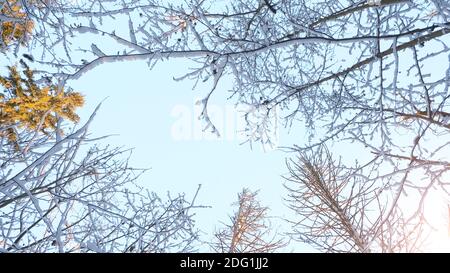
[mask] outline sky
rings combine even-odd
[[[286,193],[281,175],[286,173],[285,163],[286,153],[257,143],[250,146],[241,132],[242,114],[232,100],[227,101],[232,82],[228,81],[222,83],[211,99],[209,110],[212,119],[221,134],[221,139],[207,131],[203,132],[204,125],[198,118],[201,109],[194,102],[204,97],[211,87],[207,84],[192,90],[193,82],[188,80],[180,82],[173,81],[173,77],[182,75],[189,65],[187,61],[173,60],[160,63],[150,71],[145,62],[119,63],[103,65],[86,74],[78,80],[68,83],[73,89],[84,94],[86,99],[86,104],[79,112],[82,124],[90,115],[98,103],[104,101],[90,129],[93,137],[114,134],[105,143],[126,148],[134,148],[130,163],[133,167],[151,168],[139,180],[140,184],[164,196],[169,190],[172,195],[185,192],[190,200],[196,192],[198,185],[202,184],[196,204],[211,207],[196,210],[197,227],[204,233],[203,239],[208,240],[216,227],[220,227],[220,221],[227,223],[235,208],[230,205],[237,200],[237,194],[245,187],[254,191],[259,189],[259,197],[263,205],[270,208],[269,215],[278,216],[273,220],[274,228],[286,233],[288,226],[280,219],[292,217],[283,200]],[[302,132],[288,134],[281,129],[278,141],[279,146],[287,146],[295,142],[295,137],[301,137]],[[292,244],[283,251],[312,251],[313,249],[303,244]]]

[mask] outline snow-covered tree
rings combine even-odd
[[[393,217],[406,195],[417,200],[415,208],[403,217],[406,226],[424,222],[423,208],[430,188],[448,192],[450,111],[449,99],[450,57],[449,53],[450,1],[405,0],[355,1],[351,0],[309,1],[272,0],[232,1],[199,0],[171,1],[145,0],[103,1],[97,0],[53,1],[16,1],[34,23],[33,39],[26,44],[42,71],[59,79],[62,86],[103,63],[124,61],[145,60],[151,69],[157,61],[174,58],[186,58],[192,61],[189,73],[176,76],[176,80],[193,79],[211,83],[211,88],[201,102],[204,108],[201,116],[209,129],[218,131],[208,116],[208,102],[223,79],[232,80],[234,85],[230,96],[238,103],[268,112],[258,122],[248,117],[252,141],[271,142],[265,133],[272,128],[268,118],[276,108],[284,114],[286,126],[303,126],[307,133],[307,139],[293,148],[302,154],[310,152],[323,145],[334,146],[351,144],[365,156],[356,158],[350,154],[344,154],[346,168],[353,171],[357,184],[369,183],[385,196],[380,204],[381,220]],[[11,55],[20,51],[16,45]],[[1,21],[11,20],[2,16]]]
[[[245,188],[238,195],[238,200],[234,205],[237,209],[230,218],[230,223],[225,223],[214,233],[215,237],[211,246],[214,251],[220,253],[264,253],[273,252],[280,249],[286,245],[286,244],[274,230],[268,214],[269,208],[261,205],[257,197],[258,192],[253,192]]]
[[[102,145],[101,138],[90,138],[88,128],[93,120],[98,108],[84,125],[79,125],[77,129],[68,129],[69,125],[80,122],[76,112],[84,103],[84,97],[66,86],[64,79],[53,73],[44,73],[31,54],[17,54],[25,47],[38,42],[40,38],[32,22],[46,23],[45,18],[35,13],[57,7],[59,3],[55,1],[21,1],[8,0],[0,2],[1,38],[0,50],[6,58],[20,64],[7,67],[0,68],[0,252],[189,252],[195,248],[198,235],[194,226],[193,211],[196,207],[194,198],[187,201],[184,195],[162,197],[139,186],[136,180],[144,170],[134,168],[127,164],[131,151]]]
[[[160,198],[156,194],[141,188],[135,181],[143,170],[130,167],[128,163],[129,151],[96,144],[97,139],[90,139],[87,130],[94,117],[95,112],[86,124],[58,139],[29,128],[22,129],[17,136],[17,141],[23,149],[16,151],[4,144],[3,137],[0,154],[0,251],[7,252],[169,252],[189,252],[194,248],[197,237],[197,233],[192,219],[195,199],[188,201],[183,194],[175,197]]]
[[[297,156],[288,161],[289,174],[284,177],[287,181],[285,185],[289,192],[287,197],[288,207],[298,216],[288,220],[293,228],[291,233],[295,239],[305,242],[323,251],[332,252],[416,252],[423,250],[425,244],[427,227],[423,212],[419,210],[415,216],[411,217],[403,212],[403,206],[396,203],[386,204],[388,197],[376,183],[365,177],[361,169],[354,169],[346,167],[339,160],[335,160],[329,150],[324,145],[308,152],[300,152]]]

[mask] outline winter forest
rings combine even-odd
[[[229,253],[308,252],[450,252],[450,0],[0,0],[0,252],[58,252],[181,253],[202,252]]]

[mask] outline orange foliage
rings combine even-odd
[[[24,128],[28,130],[38,130],[47,134],[47,129],[51,130],[55,130],[57,125],[58,117],[64,118],[73,122],[77,122],[80,118],[76,115],[75,110],[84,104],[84,98],[80,93],[74,92],[65,92],[53,85],[40,87],[36,84],[33,78],[33,71],[26,67],[23,72],[26,77],[22,77],[15,66],[9,68],[10,73],[9,77],[4,77],[0,76],[0,86],[3,86],[6,92],[0,94],[0,126],[4,128],[0,133],[0,137],[6,137],[12,143],[16,144],[17,136],[14,127]]]
[[[28,40],[34,26],[33,21],[27,18],[27,14],[23,11],[20,0],[6,0],[1,7],[0,12],[3,15],[15,19],[20,19],[20,21],[11,20],[11,21],[6,20],[1,23],[1,41],[0,45],[7,46],[11,44],[12,42],[17,41],[23,44]]]

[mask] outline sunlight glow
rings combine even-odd
[[[436,190],[429,193],[425,207],[425,215],[427,222],[435,229],[430,231],[423,249],[427,252],[450,252],[450,204],[449,199],[445,197],[443,193]]]

